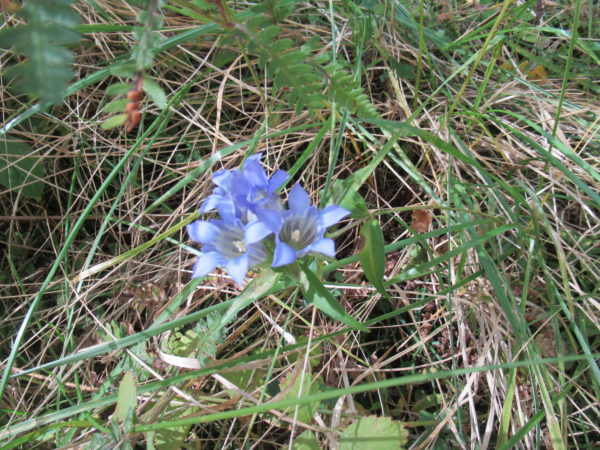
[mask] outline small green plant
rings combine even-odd
[[[347,313],[324,286],[312,267],[317,267],[314,257],[335,258],[335,244],[332,238],[325,237],[326,230],[349,215],[350,211],[332,204],[320,210],[312,206],[309,194],[297,183],[290,191],[287,210],[277,192],[290,177],[284,170],[277,170],[270,179],[260,164],[261,153],[247,158],[241,170],[225,170],[217,172],[212,178],[216,187],[200,208],[201,213],[219,211],[220,219],[195,221],[187,226],[188,235],[196,242],[202,244],[202,254],[194,266],[192,278],[205,277],[218,266],[226,268],[235,283],[242,286],[249,269],[257,268],[267,271],[274,269],[277,275],[281,273],[298,282],[309,301],[322,311],[356,329],[368,330]],[[379,243],[378,253],[383,255],[383,241],[368,239],[367,244]],[[278,276],[273,276],[272,281],[274,286]],[[370,267],[371,261],[365,260]],[[377,275],[383,276],[380,270]]]
[[[108,130],[122,126],[127,133],[136,129],[140,123],[142,117],[141,104],[144,94],[148,95],[158,108],[163,109],[167,107],[167,97],[164,91],[146,72],[151,69],[154,61],[156,50],[163,40],[159,32],[163,22],[161,16],[161,8],[164,4],[164,0],[139,0],[135,2],[141,9],[138,18],[139,26],[134,27],[134,36],[137,42],[132,48],[130,60],[110,68],[114,75],[131,79],[132,83],[115,83],[108,87],[106,93],[110,96],[125,96],[125,98],[117,98],[103,108],[104,113],[119,113],[105,119],[101,124],[101,129]]]
[[[0,31],[0,47],[13,48],[15,52],[26,57],[25,62],[15,63],[6,71],[6,76],[13,81],[15,89],[21,93],[25,93],[45,104],[56,104],[62,102],[68,82],[73,78],[72,64],[74,60],[74,56],[67,46],[78,43],[81,37],[73,28],[79,23],[79,17],[71,6],[74,0],[27,0],[17,14],[27,23]]]

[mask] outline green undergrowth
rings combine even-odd
[[[546,2],[382,2],[375,0],[332,2],[267,1],[244,3],[193,0],[51,1],[46,9],[31,10],[38,2],[28,0],[29,10],[7,1],[0,33],[2,72],[2,121],[0,151],[0,443],[1,448],[385,448],[591,448],[598,446],[600,238],[599,112],[600,20],[592,1]],[[220,268],[204,279],[189,279],[199,250],[185,233],[185,225],[199,218],[199,206],[212,190],[211,175],[221,169],[239,167],[246,157],[260,151],[268,174],[280,168],[291,174],[284,191],[300,181],[317,205],[340,204],[352,215],[328,233],[336,241],[337,259],[298,267],[299,283],[275,271],[251,272],[244,288],[237,287]],[[51,50],[39,51],[45,35]],[[63,39],[52,30],[69,28]],[[16,45],[15,36],[33,36]]]

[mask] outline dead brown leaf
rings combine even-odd
[[[414,210],[412,214],[412,222],[411,227],[415,232],[419,233],[423,233],[428,231],[432,221],[432,213],[428,210]]]

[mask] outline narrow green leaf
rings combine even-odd
[[[339,303],[311,270],[302,264],[300,264],[301,269],[305,276],[308,286],[304,292],[308,301],[316,306],[320,310],[335,320],[337,320],[357,330],[368,332],[369,329],[352,317]]]
[[[275,286],[280,275],[270,270],[263,270],[261,274],[257,278],[253,279],[239,296],[235,298],[231,305],[223,316],[221,317],[220,326],[224,327],[244,308],[250,305],[253,301],[261,299],[269,293]]]
[[[386,297],[390,296],[385,289],[384,280],[386,258],[385,253],[383,233],[378,220],[373,219],[366,222],[362,227],[360,233],[363,240],[363,245],[359,255],[359,260],[366,277],[373,285],[379,293]]]
[[[166,108],[167,104],[167,97],[164,91],[158,84],[148,77],[144,77],[143,89],[148,95],[155,104],[161,109]]]
[[[310,403],[319,400],[328,400],[343,396],[401,386],[420,384],[431,380],[449,378],[474,373],[523,367],[528,369],[531,365],[554,364],[558,362],[584,361],[587,357],[583,355],[571,355],[554,358],[547,358],[536,360],[513,361],[508,363],[471,367],[435,372],[427,372],[354,385],[347,388],[330,390],[308,395],[298,399],[268,402],[245,408],[238,408],[222,412],[171,421],[136,426],[135,432],[146,432],[151,430],[166,429],[188,424],[206,423],[264,412],[271,410]],[[75,415],[114,405],[118,399],[116,393],[94,400],[89,401],[46,414],[37,416],[3,429],[5,440],[9,439],[34,428],[50,424],[55,428],[65,424],[64,420]],[[138,394],[145,394],[155,392],[168,386],[176,385],[190,379],[216,373],[226,368],[236,367],[234,363],[231,361],[195,371],[188,372],[166,379],[140,385]],[[545,410],[541,410],[507,442],[506,448],[512,448],[532,429],[545,417]],[[239,359],[239,364],[273,357],[274,351]],[[555,402],[564,398],[569,392],[572,382],[555,396]],[[318,338],[322,341],[329,339],[342,333],[338,332]],[[433,300],[429,298],[417,303],[422,306]],[[414,304],[407,308],[399,308],[398,311],[405,312],[413,308]],[[294,346],[282,349],[283,351],[294,350]],[[370,321],[371,324],[381,321],[377,318]]]
[[[123,125],[125,122],[127,118],[127,114],[123,113],[124,114],[120,114],[110,117],[101,123],[101,127],[102,129],[107,130],[113,129]]]
[[[119,386],[117,403],[115,412],[115,416],[119,421],[124,422],[131,413],[130,411],[135,409],[137,402],[137,389],[135,380],[132,372],[126,372]]]
[[[507,439],[512,413],[513,415],[513,404],[516,385],[516,377],[517,371],[513,368],[510,372],[508,378],[508,387],[502,407],[502,412],[500,416],[500,420],[498,436],[496,443],[497,448],[501,448]]]

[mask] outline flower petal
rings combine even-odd
[[[249,182],[251,186],[256,187],[260,187],[265,188],[268,183],[268,179],[266,174],[263,168],[258,160],[253,160],[244,164],[243,173],[245,179]]]
[[[261,263],[267,259],[267,251],[263,243],[259,242],[254,244],[249,245],[247,254],[248,256],[248,261],[249,269]]]
[[[310,246],[310,252],[314,252],[319,253],[332,258],[335,257],[335,244],[333,240],[328,238],[324,238],[317,241]]]
[[[221,218],[227,222],[231,223],[235,221],[236,217],[236,205],[231,198],[223,198],[218,204],[217,209]]]
[[[287,244],[283,242],[279,242],[276,247],[274,252],[273,261],[272,267],[278,267],[287,265],[295,261],[297,258],[296,250]]]
[[[212,180],[214,184],[225,189],[229,188],[231,184],[234,175],[232,171],[228,170],[221,170],[212,175]]]
[[[217,188],[212,194],[208,196],[202,205],[199,212],[202,214],[213,210],[217,207],[219,202],[223,199],[223,195],[219,193],[215,192],[218,188]]]
[[[323,209],[320,213],[319,221],[319,225],[324,228],[328,228],[341,220],[350,214],[350,211],[335,205],[329,205]]]
[[[196,242],[201,243],[209,243],[215,240],[219,233],[219,229],[213,224],[207,221],[198,220],[187,225],[186,229],[191,239]]]
[[[262,156],[262,152],[261,152],[254,154],[247,157],[243,163],[242,168],[246,168],[247,165],[254,162],[260,162],[260,160]]]
[[[279,211],[272,210],[268,209],[257,210],[257,213],[261,221],[271,230],[275,233],[278,233],[282,226],[284,221],[284,215]]]
[[[226,263],[226,267],[227,271],[236,284],[240,286],[242,285],[246,276],[248,269],[248,256],[245,254],[243,255],[231,260]]]
[[[201,255],[196,262],[193,269],[192,274],[192,278],[196,278],[205,276],[209,274],[219,263],[221,259],[219,254],[215,252],[210,252]]]
[[[307,210],[311,205],[309,196],[305,190],[297,183],[291,190],[290,192],[288,201],[290,209],[294,212],[303,212]]]
[[[283,185],[287,180],[289,176],[287,172],[283,170],[277,170],[272,176],[269,185],[269,190],[268,188],[269,193],[273,193]]]
[[[262,240],[270,234],[273,233],[272,229],[266,226],[263,222],[259,221],[255,221],[255,222],[248,224],[245,229],[245,240],[247,244],[253,244],[258,242]]]

